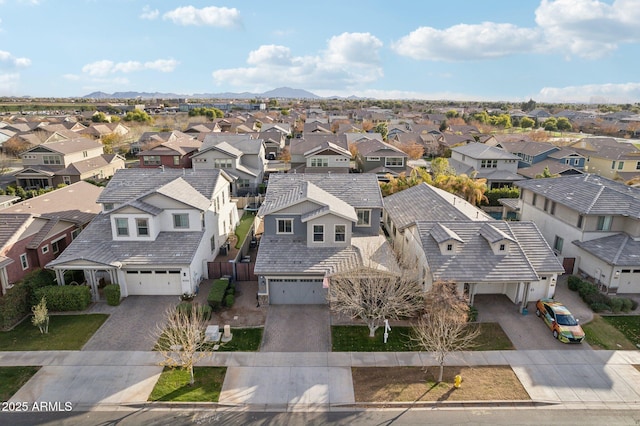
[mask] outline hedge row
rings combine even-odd
[[[35,294],[36,289],[48,286],[55,285],[54,280],[54,275],[51,271],[39,269],[31,272],[24,277],[21,281],[17,283],[2,297],[0,297],[0,329],[6,330],[10,328],[31,312],[31,307],[38,304],[40,300]]]
[[[207,300],[208,303],[214,311],[220,309],[223,304],[227,289],[229,286],[230,280],[225,278],[215,279],[214,281],[208,295]]]
[[[50,311],[81,311],[87,308],[91,302],[91,293],[88,286],[77,286],[65,285],[63,286],[50,286],[37,289],[35,293],[38,299],[45,297],[47,301],[47,306]]]
[[[568,279],[568,288],[573,291],[577,291],[580,296],[594,312],[602,312],[609,311],[613,313],[628,312],[634,310],[638,307],[638,303],[630,298],[620,297],[611,297],[601,292],[595,284],[583,280],[576,276],[570,276]]]
[[[211,318],[212,308],[209,304],[205,305],[193,304],[191,302],[183,301],[175,308],[177,312],[186,314],[187,316],[191,315],[194,305],[195,306],[199,315],[206,321],[207,321]]]
[[[104,287],[104,293],[106,298],[107,304],[111,306],[115,306],[119,305],[121,297],[120,286],[117,284],[109,284]]]

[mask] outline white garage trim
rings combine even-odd
[[[181,269],[160,270],[142,269],[140,270],[124,270],[127,284],[128,295],[178,295],[182,294],[181,287]]]

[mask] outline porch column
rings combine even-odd
[[[90,269],[92,270],[85,270],[85,278],[87,278],[91,290],[92,296],[92,301],[97,302],[99,299],[98,287],[96,279],[96,270]]]
[[[65,270],[59,269],[56,268],[55,271],[57,283],[59,285],[64,285],[66,284],[64,276]]]
[[[470,305],[473,306],[474,304],[475,293],[476,287],[476,283],[470,283]]]
[[[8,276],[7,272],[6,267],[2,267],[1,269],[0,267],[0,291],[2,295],[6,294],[7,289],[8,285]]]
[[[530,282],[526,282],[522,283],[518,283],[520,287],[520,284],[524,284],[524,288],[520,310],[521,313],[524,313],[525,308],[527,307],[528,301],[528,297],[530,286]]]

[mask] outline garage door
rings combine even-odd
[[[182,294],[181,287],[181,281],[180,270],[127,270],[125,274],[126,275],[128,294],[131,295],[178,295]]]
[[[322,279],[269,279],[269,298],[270,304],[327,304],[327,289],[323,288]]]

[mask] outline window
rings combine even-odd
[[[370,226],[371,222],[370,223],[371,217],[371,210],[367,210],[359,209],[357,211],[357,226]]]
[[[173,156],[173,165],[176,166],[180,165],[180,156]]]
[[[611,169],[613,169],[611,170],[615,169],[616,161],[612,161]]]
[[[148,220],[144,218],[137,218],[136,220],[137,234],[139,236],[149,236],[149,229]]]
[[[187,213],[183,213],[179,214],[173,214],[173,218],[174,228],[179,229],[189,228],[189,217]]]
[[[86,158],[88,157],[88,153],[87,151],[83,151],[83,157]]]
[[[75,229],[71,232],[71,237],[73,241],[79,234],[81,230],[82,229]]]
[[[23,270],[24,270],[28,269],[29,265],[28,264],[27,254],[25,253],[20,255],[20,262]]]
[[[447,244],[446,249],[448,251],[452,251],[453,249],[453,244]]]
[[[71,184],[71,180],[70,176],[65,176],[61,177],[63,178],[63,183],[67,185],[70,185]]]
[[[389,167],[390,166],[403,166],[404,164],[404,158],[402,157],[388,157],[386,158],[385,159],[385,166]]]
[[[61,240],[59,240],[51,243],[52,247],[52,250],[54,254],[60,253],[58,252],[60,251],[59,242]]]
[[[550,210],[550,214],[553,215],[555,214],[556,202],[554,202],[552,201]]]
[[[640,170],[640,162],[639,160],[636,164],[636,170]]]
[[[624,161],[619,161],[618,164],[618,170],[622,170],[624,166]]]
[[[314,157],[316,158],[311,158],[310,167],[328,167],[328,158],[322,158]]]
[[[277,233],[280,234],[292,234],[293,232],[293,219],[277,219]]]
[[[534,193],[532,199],[532,205],[535,206],[536,204],[537,198],[537,194]]]
[[[214,167],[217,168],[232,168],[233,166],[233,160],[228,158],[226,159],[214,159]]]
[[[577,158],[573,160],[573,164],[575,165],[579,165],[579,158],[578,160]]]
[[[237,183],[237,187],[240,188],[249,188],[250,186],[250,180],[248,179],[238,179]]]
[[[564,242],[563,238],[556,236],[554,242],[554,250],[558,253],[562,253],[563,246],[563,242]]]
[[[380,157],[366,157],[366,160],[369,161],[380,161]]]
[[[499,247],[499,251],[505,251],[506,249],[506,245],[504,244],[500,244]]]
[[[613,216],[600,216],[598,217],[597,230],[600,231],[608,231],[611,229],[612,217]]]
[[[549,200],[547,199],[545,199],[544,204],[544,211],[547,211],[548,209]]]
[[[160,165],[161,164],[161,160],[160,156],[143,156],[143,165],[150,166],[156,165]]]
[[[216,247],[215,239],[215,235],[213,235],[210,240],[210,244],[211,252],[214,252]]]
[[[324,242],[324,225],[313,225],[313,242]]]
[[[581,229],[582,229],[584,217],[583,215],[579,215],[578,219],[577,224],[576,226]]]
[[[115,219],[117,234],[119,236],[127,236],[129,235],[128,226],[128,220],[125,218],[117,218]]]
[[[113,210],[114,208],[114,204],[112,203],[105,203],[104,202],[103,207],[105,211]]]
[[[346,229],[345,225],[335,225],[334,237],[334,241],[337,242],[345,242],[346,240]]]
[[[44,155],[43,158],[43,163],[46,165],[58,165],[62,164],[60,156],[56,155]]]
[[[481,168],[497,168],[498,160],[481,160]]]
[[[42,246],[41,250],[42,254],[45,254],[49,252],[49,246],[47,245],[43,246]]]

